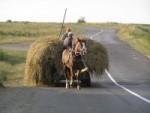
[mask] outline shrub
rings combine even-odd
[[[0,50],[0,61],[7,60],[8,58],[8,56],[6,52],[4,52],[1,48]]]
[[[80,17],[77,22],[78,23],[86,23],[85,18],[86,17]]]
[[[8,20],[5,22],[11,23],[13,21],[9,19],[10,20]]]

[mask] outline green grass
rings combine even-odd
[[[5,50],[0,49],[0,61],[7,60],[8,58],[8,56],[6,52],[3,51]]]
[[[18,23],[13,22],[11,23],[0,23],[0,43],[12,43],[28,41],[32,41],[37,39],[38,38],[46,37],[51,36],[58,36],[60,29],[60,24],[50,23],[30,23],[16,22]]]
[[[4,83],[16,85],[19,84],[17,85],[21,84],[21,82],[23,78],[24,72],[24,68],[26,56],[27,52],[21,51],[4,50],[0,50],[0,55],[2,54],[7,58],[1,57],[0,58],[0,82]]]
[[[5,22],[0,22],[0,44],[5,43],[17,43],[21,42],[34,41],[38,39],[38,38],[53,37],[58,37],[60,33],[61,25],[60,23],[41,23],[25,22],[13,22],[9,23]],[[73,29],[74,34],[77,34],[79,31],[77,29]],[[65,32],[65,28],[64,26],[62,34],[63,33]],[[66,23],[65,25],[67,26]]]

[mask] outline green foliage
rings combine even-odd
[[[2,55],[6,57],[1,57],[0,64],[0,83],[1,85],[4,81],[6,84],[6,82],[8,83],[19,84],[18,81],[19,83],[19,80],[23,78],[24,69],[24,65],[27,53],[28,52],[20,51],[4,50],[3,49],[1,53],[0,51],[0,53],[5,55]]]
[[[134,27],[133,25],[131,29],[130,27],[129,35],[131,35],[135,38],[144,38],[149,40],[150,42],[150,27],[146,26],[138,25],[134,25]]]
[[[13,20],[8,20],[5,22],[11,23],[12,21]]]
[[[0,51],[0,61],[5,60],[9,59],[8,58],[8,56],[6,52],[4,52],[1,48]]]
[[[1,71],[0,74],[0,82],[8,81],[7,80],[7,73],[3,71]]]
[[[0,70],[0,87],[4,87],[3,83],[6,81],[7,81],[7,76],[6,72],[2,71],[2,73]]]

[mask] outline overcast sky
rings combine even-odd
[[[0,21],[5,21],[9,19],[13,21],[26,21],[47,22],[62,22],[64,12],[67,7],[67,10],[68,8],[65,22],[75,22],[82,16],[86,18],[84,19],[88,22],[109,22],[130,23],[137,23],[150,24],[150,0],[0,0]]]

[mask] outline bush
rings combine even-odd
[[[4,52],[1,48],[0,50],[0,61],[7,60],[8,58],[8,56],[6,52]]]
[[[77,22],[78,23],[86,23],[85,18],[86,17],[80,17]]]
[[[4,71],[0,72],[0,80],[1,82],[6,81],[7,81],[7,76],[6,72],[2,72]]]
[[[7,81],[7,76],[6,72],[2,72],[4,71],[0,72],[0,87],[4,87],[3,82],[6,81]]]
[[[5,22],[11,23],[12,21],[13,20],[8,20]]]

